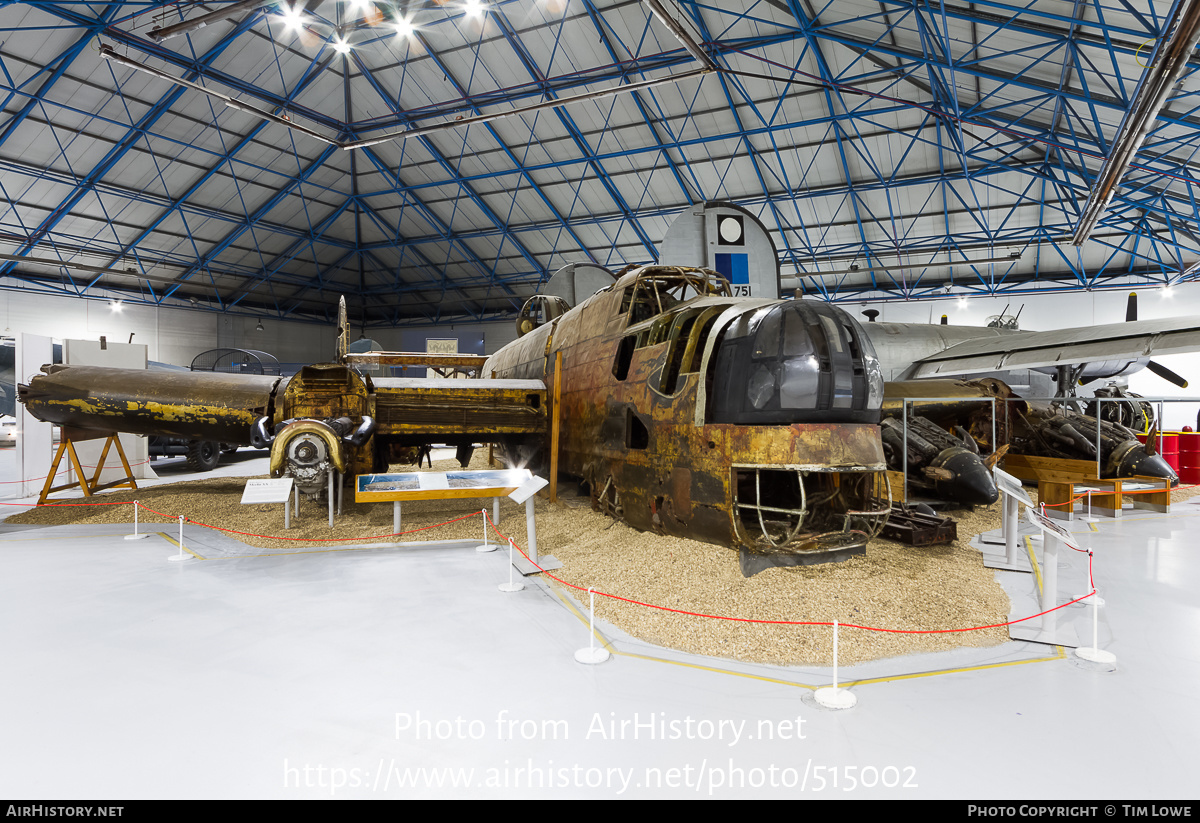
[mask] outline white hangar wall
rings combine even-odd
[[[187,367],[196,354],[209,349],[225,346],[263,350],[278,355],[281,361],[313,362],[330,359],[334,350],[335,329],[312,324],[263,319],[264,332],[256,332],[257,318],[180,308],[163,308],[123,302],[120,311],[113,311],[111,300],[93,300],[11,291],[0,292],[0,328],[5,336],[26,332],[50,336],[57,340],[70,339],[98,340],[102,335],[112,342],[127,343],[132,332],[134,343],[148,346],[148,359]]]

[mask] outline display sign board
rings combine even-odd
[[[426,338],[426,354],[458,354],[458,338],[453,338],[446,339]]]
[[[1078,541],[1074,536],[1060,525],[1047,518],[1031,506],[1026,509],[1027,517],[1031,523],[1044,532],[1073,548],[1080,549]]]
[[[292,476],[278,479],[251,479],[247,481],[241,501],[242,504],[253,504],[286,503],[291,495],[293,483]]]
[[[1001,492],[1008,494],[1028,506],[1034,506],[1034,503],[1025,491],[1023,485],[1019,479],[995,466],[993,469],[994,478],[997,486]]]
[[[355,502],[484,497],[497,497],[509,494],[532,477],[531,471],[525,469],[446,472],[414,472],[390,474],[369,474],[356,476]]]

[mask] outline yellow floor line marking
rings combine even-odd
[[[816,690],[818,686],[766,676],[731,670],[714,666],[692,663],[646,654],[620,650],[597,630],[593,633],[609,652],[616,655],[739,677],[810,690]],[[902,674],[882,676],[849,681],[841,681],[840,685],[845,687],[935,676],[976,671],[1064,659],[1066,655],[1062,647],[1055,646],[1055,655],[1029,659]],[[559,589],[553,588],[553,592],[568,610],[585,625],[590,621]]]
[[[182,548],[183,551],[190,554],[197,559],[205,560],[208,559],[200,555],[186,546],[181,547],[178,541],[167,534],[163,532],[157,532],[157,534],[178,547]]]

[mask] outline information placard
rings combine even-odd
[[[1022,483],[1019,479],[995,466],[993,469],[993,474],[996,484],[1002,492],[1006,493],[1028,506],[1034,506],[1033,502],[1024,489]]]
[[[256,504],[283,503],[288,501],[292,492],[293,480],[292,476],[278,479],[251,479],[247,481],[241,501],[242,504]]]
[[[1030,522],[1044,532],[1048,533],[1070,547],[1080,549],[1078,541],[1074,536],[1060,525],[1042,515],[1031,506],[1026,509],[1027,517]]]

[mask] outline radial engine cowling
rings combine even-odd
[[[346,467],[342,441],[338,434],[332,427],[321,421],[308,419],[295,421],[286,425],[279,431],[271,445],[270,474],[275,477],[286,474],[294,478],[295,485],[303,493],[310,496],[317,496],[328,487],[330,471],[344,472]]]

